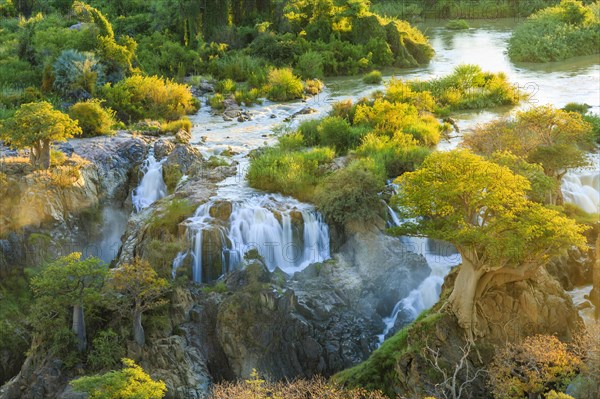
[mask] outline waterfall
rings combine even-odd
[[[137,212],[151,205],[151,204],[167,195],[167,188],[163,179],[162,166],[164,159],[160,162],[156,160],[153,149],[150,149],[148,156],[143,165],[142,170],[144,174],[138,186],[132,193],[132,202]]]
[[[210,214],[215,202],[209,202],[200,206],[192,217],[186,221],[192,246],[191,250],[193,277],[194,282],[206,282],[239,267],[245,253],[252,249],[257,249],[270,271],[278,267],[288,274],[300,271],[310,264],[323,261],[330,258],[329,245],[329,230],[321,215],[311,206],[292,199],[274,195],[256,195],[243,200],[231,203],[231,212],[226,221],[220,220]]]
[[[578,172],[572,171],[566,174],[563,178],[561,187],[565,201],[566,202],[575,204],[588,213],[600,213],[600,171],[586,171]]]
[[[172,279],[174,280],[176,276],[177,271],[182,264],[186,257],[187,257],[188,253],[187,251],[182,251],[177,254],[177,255],[172,264]]]
[[[432,307],[439,299],[443,282],[445,277],[455,265],[460,264],[461,260],[460,256],[451,245],[432,240],[425,237],[408,237],[404,236],[400,238],[407,251],[419,254],[425,257],[427,263],[431,270],[430,275],[416,288],[411,291],[409,295],[397,302],[390,316],[383,319],[385,326],[382,334],[378,335],[379,343],[383,343],[386,335],[391,331],[395,324],[400,313],[404,312],[410,320],[414,320],[421,312]],[[388,212],[390,216],[390,224],[393,226],[399,226],[402,222],[394,210],[388,206]]]

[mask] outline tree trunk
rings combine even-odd
[[[36,169],[40,168],[39,167],[41,148],[41,143],[42,142],[38,141],[33,145],[31,146],[30,153],[30,162],[32,166]]]
[[[42,141],[41,152],[39,155],[40,159],[40,167],[43,169],[48,169],[50,166],[50,141],[46,139]]]
[[[72,331],[76,334],[77,338],[77,348],[80,352],[84,352],[86,350],[87,344],[85,328],[84,311],[82,305],[75,305],[73,309],[73,316]]]
[[[140,311],[135,311],[133,317],[133,333],[135,342],[142,347],[145,343],[145,335],[143,327],[141,322],[142,318],[142,312]]]
[[[449,302],[452,311],[457,318],[459,324],[465,331],[471,341],[477,331],[477,320],[475,304],[476,304],[479,281],[486,272],[476,269],[474,265],[463,256],[462,264],[459,266],[459,270],[455,282],[453,290],[449,298]]]

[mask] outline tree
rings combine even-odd
[[[81,260],[81,253],[73,253],[44,266],[38,275],[34,276],[31,281],[31,287],[38,301],[54,301],[58,307],[73,307],[72,326],[72,331],[76,334],[78,342],[77,347],[80,352],[85,351],[87,346],[84,312],[84,304],[90,304],[98,301],[100,297],[100,290],[104,283],[108,270],[107,265],[98,258],[92,257]]]
[[[161,298],[168,289],[168,281],[163,278],[159,278],[156,272],[147,261],[137,258],[130,264],[125,264],[120,268],[115,270],[112,276],[111,281],[112,288],[118,297],[119,309],[131,313],[133,324],[133,331],[134,339],[138,345],[145,345],[145,336],[142,324],[142,318],[143,312],[150,310],[165,304],[167,301]]]
[[[78,123],[62,112],[54,109],[49,102],[39,102],[23,104],[12,118],[0,125],[0,137],[17,148],[30,147],[30,163],[36,168],[46,169],[50,167],[50,149],[52,141],[63,141],[76,135],[80,135],[82,131],[78,125]]]
[[[530,110],[518,112],[514,119],[507,119],[491,122],[478,128],[471,134],[465,136],[464,141],[465,145],[480,154],[487,156],[499,151],[509,151],[517,156],[525,158],[528,162],[541,164],[546,174],[554,178],[557,183],[554,197],[550,203],[557,204],[562,204],[562,195],[560,189],[560,185],[562,178],[569,169],[586,166],[588,162],[584,148],[592,142],[592,126],[584,120],[580,114],[556,109],[550,106],[532,107]]]
[[[131,359],[124,358],[122,361],[125,367],[119,371],[111,371],[102,375],[82,377],[74,380],[70,383],[74,390],[87,393],[90,399],[162,399],[167,391],[166,384],[162,381],[155,381],[138,365]]]
[[[543,335],[538,335],[525,338],[522,343],[510,343],[504,348],[497,352],[489,368],[490,383],[494,397],[505,399],[520,399],[526,396],[530,399],[538,399],[544,393],[552,389],[563,390],[575,376],[581,363],[581,359],[573,353],[569,352],[566,345],[553,336]]]
[[[418,171],[406,173],[397,179],[401,189],[395,199],[406,219],[413,219],[399,228],[397,232],[411,235],[422,235],[451,242],[457,249],[462,257],[454,287],[447,304],[471,339],[476,335],[483,335],[478,322],[477,301],[491,288],[531,277],[540,267],[572,245],[583,247],[585,242],[582,232],[586,229],[559,213],[527,199],[526,192],[531,187],[526,178],[516,175],[507,168],[488,161],[466,150],[434,153],[427,158]]]

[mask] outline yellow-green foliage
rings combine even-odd
[[[318,79],[310,79],[305,81],[304,91],[308,94],[311,95],[315,95],[319,93],[323,90],[324,86],[322,82]]]
[[[133,122],[146,118],[156,120],[176,120],[185,115],[197,111],[197,104],[190,91],[188,86],[176,83],[171,80],[161,78],[154,76],[148,76],[134,75],[113,85],[105,85],[102,90],[102,94],[106,100],[108,106],[116,111],[121,120]]]
[[[172,193],[183,175],[180,168],[178,164],[169,164],[163,166],[163,178],[169,192]]]
[[[220,93],[216,93],[208,99],[208,103],[211,107],[212,108],[216,110],[220,110],[224,109],[224,96]]]
[[[377,84],[381,83],[382,79],[382,75],[380,71],[374,70],[363,76],[363,82],[367,84]]]
[[[100,375],[78,378],[70,383],[74,390],[87,393],[90,399],[109,399],[124,398],[162,399],[167,391],[165,383],[161,381],[155,381],[139,366],[132,359],[122,358],[124,368],[118,371],[113,371]]]
[[[526,22],[517,26],[509,42],[508,53],[512,60],[524,62],[544,62],[561,60],[572,57],[599,53],[600,31],[600,4],[596,2],[585,6],[580,1],[572,0],[563,0],[559,5],[543,9],[528,18]]]
[[[284,68],[280,69],[274,69],[269,72],[268,79],[267,99],[274,101],[287,101],[302,98],[303,94],[303,85],[300,79],[296,76],[295,76],[290,68]]]
[[[69,110],[69,116],[78,122],[84,136],[92,137],[93,136],[114,134],[112,128],[115,123],[115,112],[110,109],[103,108],[100,101],[96,100],[89,100],[84,102],[79,102],[72,105]]]
[[[468,23],[464,20],[451,20],[446,24],[446,28],[452,30],[464,30],[469,29],[469,27]]]
[[[427,148],[419,146],[417,142],[412,136],[397,131],[392,137],[370,133],[363,138],[361,144],[356,151],[357,155],[373,159],[379,167],[385,170],[387,177],[396,177],[407,171],[414,171],[432,151]]]
[[[185,130],[186,132],[190,132],[192,127],[192,123],[188,117],[184,117],[180,119],[175,121],[162,123],[160,126],[160,131],[163,133],[170,133],[175,134],[181,130]]]
[[[268,148],[259,156],[252,160],[247,176],[250,186],[273,192],[279,192],[286,195],[292,195],[302,200],[308,200],[312,199],[315,187],[324,172],[322,166],[332,161],[335,155],[334,151],[328,148],[321,148],[302,151],[286,151],[279,148]]]
[[[418,92],[430,92],[435,99],[438,107],[452,110],[465,109],[478,109],[503,105],[513,105],[518,103],[521,98],[517,87],[511,84],[504,73],[497,73],[483,72],[479,66],[465,64],[456,67],[453,73],[444,77],[425,81],[412,81],[408,83],[411,89]]]
[[[396,132],[400,132],[408,134],[412,136],[421,144],[427,146],[432,146],[440,142],[442,125],[438,122],[436,118],[429,114],[420,114],[415,106],[407,103],[392,103],[386,100],[378,99],[372,104],[361,104],[357,105],[354,117],[354,124],[365,124],[372,127],[379,133],[391,136]]]

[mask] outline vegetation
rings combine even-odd
[[[498,398],[519,399],[525,397],[537,397],[550,391],[550,389],[564,390],[576,374],[581,364],[581,359],[569,351],[566,345],[553,336],[541,335],[526,337],[522,343],[511,343],[497,352],[489,369],[490,382],[494,396]],[[561,397],[554,392],[554,397]]]
[[[572,245],[583,246],[586,241],[582,234],[585,229],[557,211],[546,208],[527,199],[526,193],[531,187],[526,178],[515,174],[507,168],[488,161],[465,150],[456,150],[443,153],[434,153],[427,158],[419,170],[401,175],[397,181],[401,188],[401,194],[396,197],[404,218],[415,220],[402,225],[397,231],[407,234],[418,234],[451,242],[461,254],[462,260],[452,293],[448,299],[449,307],[456,316],[460,325],[472,338],[480,333],[478,319],[485,316],[477,312],[477,303],[482,293],[510,282],[526,279],[553,256],[560,254]]]
[[[158,277],[157,274],[147,261],[141,260],[136,258],[131,264],[125,264],[113,272],[110,282],[112,288],[118,296],[117,305],[117,309],[123,312],[129,312],[133,323],[133,334],[135,342],[142,347],[145,343],[145,336],[142,324],[142,317],[144,312],[161,306],[167,303],[163,297],[168,287],[168,281]]]
[[[85,305],[92,305],[101,299],[100,292],[108,271],[107,266],[99,259],[91,257],[81,260],[81,253],[72,253],[45,266],[31,280],[31,287],[36,299],[34,312],[40,317],[35,319],[34,326],[39,334],[43,335],[47,334],[54,335],[54,339],[47,339],[52,344],[60,344],[61,337],[56,335],[65,333],[64,324],[68,317],[64,311],[67,307],[72,309],[72,323],[71,330],[77,338],[77,347],[80,352],[86,351],[87,345],[84,311]],[[55,317],[49,317],[52,313]]]
[[[359,388],[349,389],[343,387],[329,382],[321,377],[316,377],[310,380],[300,380],[285,382],[268,382],[260,378],[259,374],[254,370],[250,378],[241,382],[231,383],[224,382],[216,385],[210,397],[211,399],[226,398],[265,398],[267,397],[293,399],[319,399],[323,398],[334,399],[384,399],[385,397],[379,392],[370,392],[364,389]]]
[[[452,30],[466,30],[470,28],[468,24],[465,20],[459,19],[461,20],[451,20],[446,24],[446,28]]]
[[[491,73],[482,71],[478,65],[458,65],[451,75],[427,81],[413,81],[408,83],[411,89],[418,92],[429,91],[434,98],[440,110],[478,109],[504,105],[515,105],[521,100],[521,96],[517,88],[508,81],[504,73]]]
[[[380,71],[374,70],[363,76],[363,82],[367,84],[377,84],[381,83],[382,79],[382,75]]]
[[[274,101],[287,101],[295,99],[302,98],[303,92],[303,86],[301,80],[293,75],[292,69],[274,69],[269,72],[268,79],[267,99]]]
[[[10,144],[18,148],[30,148],[30,162],[35,168],[46,169],[50,168],[50,149],[53,141],[63,141],[81,133],[81,129],[76,122],[67,115],[53,108],[49,102],[39,102],[23,104],[13,117],[3,122],[0,126],[0,136]]]
[[[377,194],[383,190],[385,181],[381,173],[375,169],[375,162],[368,160],[359,160],[342,169],[338,170],[327,176],[317,188],[314,200],[319,210],[329,221],[343,226],[349,222],[360,224],[370,222],[383,213],[382,203]]]
[[[197,105],[187,86],[154,76],[147,77],[139,75],[135,75],[124,79],[113,85],[107,85],[102,88],[102,95],[108,106],[116,111],[119,118],[126,122],[134,122],[144,119],[156,119],[176,120],[185,115],[197,111]]]
[[[564,60],[571,57],[595,54],[599,52],[597,44],[600,39],[600,17],[599,6],[596,2],[585,6],[579,0],[562,0],[559,5],[543,9],[530,16],[527,21],[516,28],[509,42],[508,53],[510,58],[515,61],[528,62],[544,62]]]
[[[160,381],[155,381],[139,366],[131,359],[123,358],[122,361],[124,368],[118,371],[111,371],[102,375],[81,377],[75,380],[71,381],[71,385],[75,391],[87,393],[90,399],[131,399],[135,398],[154,399],[161,399],[165,396],[166,390],[166,386],[164,382]]]
[[[101,135],[110,135],[114,133],[112,129],[116,122],[115,119],[115,113],[110,109],[103,108],[100,101],[96,100],[89,100],[84,102],[79,102],[72,105],[69,110],[69,115],[72,119],[77,121],[83,135],[90,137]]]
[[[584,121],[581,115],[577,113],[554,109],[550,106],[541,106],[518,112],[514,118],[493,121],[476,129],[472,134],[464,136],[464,144],[478,153],[489,156],[498,151],[507,151],[530,162],[539,164],[543,167],[545,174],[556,181],[555,190],[551,193],[550,204],[562,204],[562,194],[559,188],[562,178],[569,169],[585,166],[589,163],[584,149],[589,148],[593,139],[591,129],[591,125]]]

